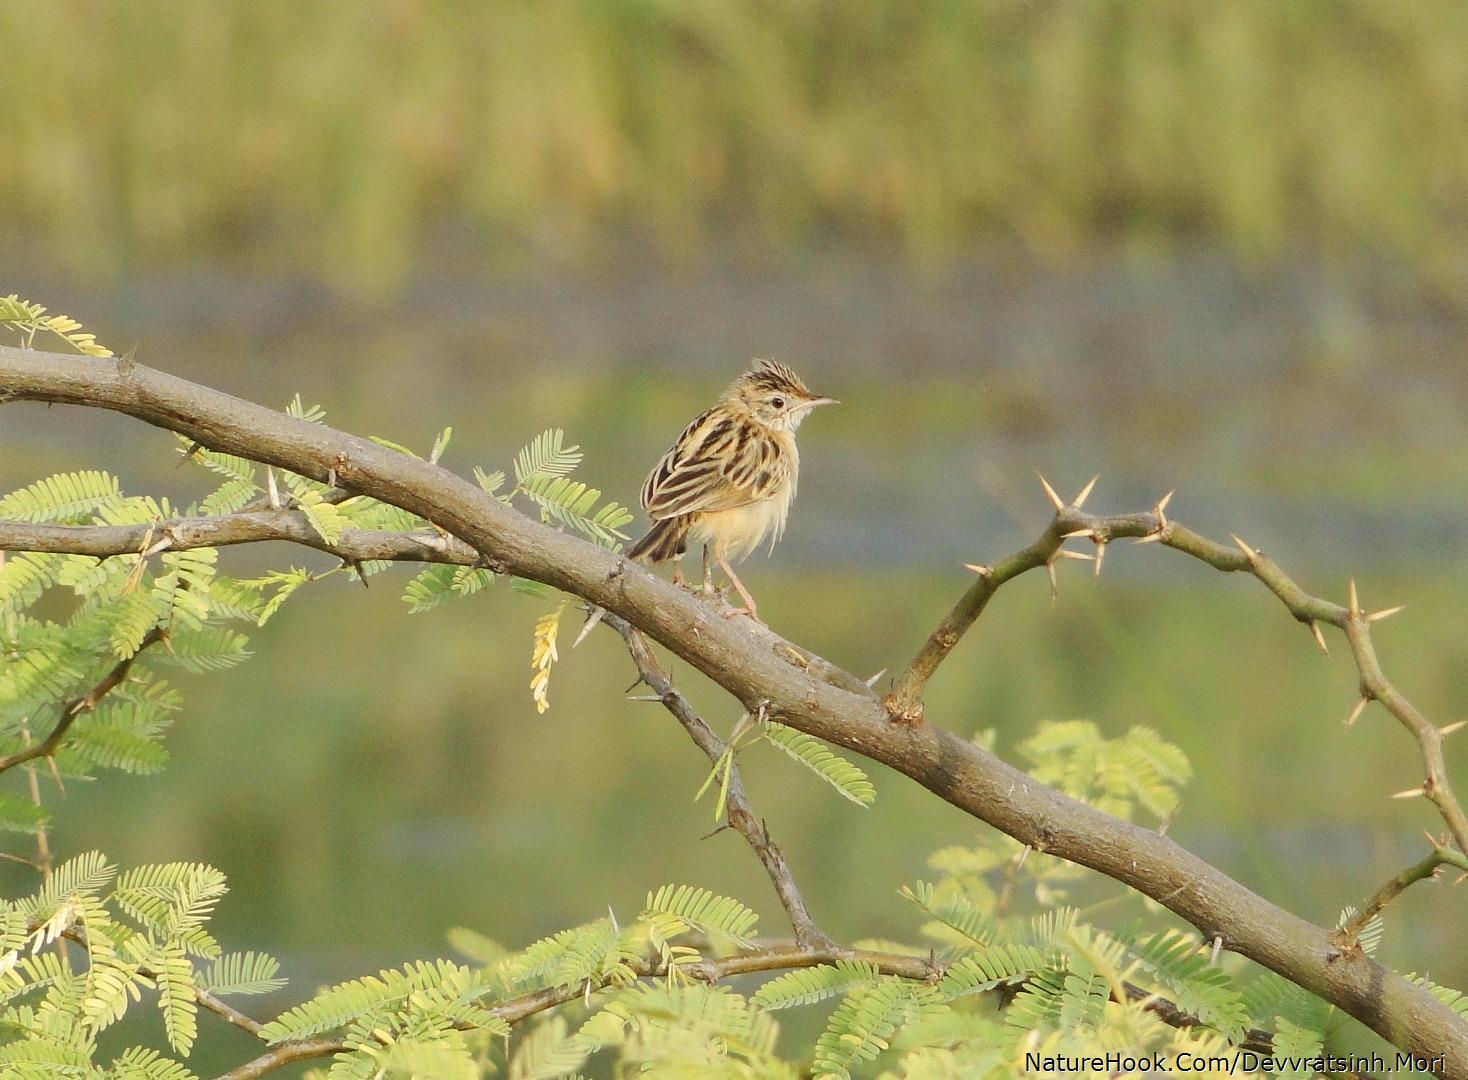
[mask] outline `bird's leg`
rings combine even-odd
[[[705,595],[713,592],[712,571],[712,566],[710,556],[710,546],[706,542],[703,546],[703,571],[702,590]]]
[[[745,603],[746,607],[733,609],[726,612],[724,616],[729,617],[737,615],[747,615],[756,622],[765,625],[757,613],[757,606],[754,599],[722,554],[716,550],[715,554],[719,564]]]
[[[686,580],[681,570],[681,555],[674,556],[673,582],[675,586],[681,587],[686,585]]]

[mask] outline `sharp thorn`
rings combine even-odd
[[[1251,565],[1255,562],[1258,553],[1240,537],[1235,534],[1231,534],[1231,538],[1242,553]]]
[[[1096,542],[1096,547],[1094,563],[1094,574],[1099,579],[1106,550],[1106,542],[1098,539]]]
[[[1079,537],[1091,538],[1095,536],[1095,530],[1091,528],[1082,528],[1061,534],[1062,539],[1067,539]]]
[[[1210,960],[1210,966],[1217,966],[1223,945],[1223,937],[1220,935],[1216,935],[1213,939]]]
[[[1062,558],[1083,561],[1095,561],[1095,556],[1091,554],[1065,549],[1059,549],[1056,554],[1058,558]]]
[[[1468,720],[1462,720],[1445,726],[1440,729],[1439,734],[1444,737],[1454,733],[1468,724]]]
[[[1370,702],[1369,698],[1363,696],[1358,701],[1348,716],[1345,721],[1345,726],[1349,728],[1355,724],[1362,714],[1364,710]]]
[[[725,823],[720,825],[710,832],[700,837],[699,840],[707,840],[731,828],[731,824]]]
[[[606,609],[597,606],[590,614],[572,644],[573,649],[580,645],[605,615]]]
[[[181,456],[175,467],[176,468],[180,467],[189,462],[199,451],[203,449],[202,444],[195,442],[190,442],[189,446]]]
[[[279,509],[281,506],[280,498],[274,471],[272,466],[267,466],[267,486],[268,504],[273,509]]]
[[[1134,539],[1134,544],[1146,544],[1156,542],[1161,540],[1161,531],[1156,531]]]
[[[651,694],[647,695],[628,695],[624,700],[638,702],[654,702],[661,703],[663,700],[663,696],[659,694]]]
[[[1092,492],[1099,479],[1099,474],[1092,477],[1072,501],[1071,506],[1078,509],[1082,506]]]
[[[865,681],[867,687],[870,688],[874,686],[883,675],[885,675],[888,669],[884,668],[866,680]]]
[[[645,676],[639,674],[637,678],[624,690],[624,695],[629,694],[640,685],[645,682]]]
[[[1404,790],[1393,794],[1390,798],[1397,799],[1408,799],[1425,796],[1426,792],[1423,787],[1419,786],[1413,788]]]
[[[989,577],[993,572],[992,567],[986,565],[976,564],[963,564],[965,568],[977,574],[981,577]]]
[[[1318,622],[1311,620],[1309,624],[1311,633],[1316,643],[1325,655],[1329,656],[1329,649],[1322,630]]]
[[[1055,567],[1055,561],[1052,560],[1046,563],[1046,569],[1050,584],[1052,601],[1053,603],[1058,597],[1058,586]]]
[[[1021,850],[1015,862],[1015,870],[1017,871],[1022,868],[1032,849],[1029,845],[1024,845]]]
[[[1168,491],[1159,501],[1155,508],[1155,512],[1160,516],[1164,515],[1166,509],[1175,494],[1175,489]]]
[[[50,773],[60,792],[63,797],[67,794],[64,782],[54,756],[48,756],[47,759]]]
[[[1037,474],[1044,489],[1047,496],[1057,511],[1065,509],[1065,505],[1063,501],[1054,489],[1042,474]]]
[[[1399,605],[1394,607],[1382,610],[1369,614],[1366,618],[1367,623],[1374,623],[1385,619],[1404,610],[1405,605]]]
[[[1361,613],[1356,582],[1353,577],[1349,582],[1348,589],[1348,609],[1351,616],[1356,618]]]

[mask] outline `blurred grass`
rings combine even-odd
[[[0,7],[0,33],[11,45],[0,71],[0,191],[9,235],[87,270],[114,273],[148,263],[185,265],[202,254],[313,272],[367,289],[396,283],[425,249],[492,266],[533,258],[596,263],[626,239],[652,237],[665,256],[691,256],[712,238],[746,254],[840,238],[898,248],[923,266],[999,237],[1055,257],[1102,238],[1147,250],[1203,235],[1253,259],[1311,248],[1339,260],[1370,249],[1428,276],[1458,269],[1468,212],[1468,7],[1450,0],[1235,0],[1096,0],[1084,3],[955,0],[674,3],[663,0],[477,4],[435,0],[174,3],[169,0],[14,0]]]

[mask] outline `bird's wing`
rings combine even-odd
[[[786,481],[789,471],[789,455],[784,453],[774,434],[751,421],[735,418],[716,408],[696,418],[654,467],[642,488],[641,505],[655,521],[686,514],[734,509],[772,497]]]

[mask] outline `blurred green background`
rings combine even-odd
[[[259,401],[319,400],[334,424],[427,448],[439,427],[456,427],[446,465],[500,467],[541,428],[560,425],[587,450],[586,477],[629,504],[656,454],[754,356],[779,356],[845,404],[802,429],[803,485],[786,540],[744,575],[776,629],[864,675],[901,665],[968,580],[960,562],[989,560],[1026,542],[1047,520],[1036,469],[1069,492],[1099,471],[1093,506],[1135,510],[1176,486],[1173,514],[1213,536],[1241,533],[1315,590],[1340,598],[1354,573],[1370,606],[1410,605],[1378,635],[1389,674],[1439,723],[1459,719],[1468,690],[1464,259],[1468,203],[1468,6],[1446,2],[872,2],[330,3],[10,2],[0,7],[0,286],[76,316],[116,350]],[[445,927],[467,924],[511,944],[639,901],[646,888],[677,879],[739,894],[781,925],[755,859],[691,800],[707,765],[663,712],[620,700],[631,666],[604,632],[557,666],[545,717],[529,701],[530,627],[548,605],[503,590],[410,619],[398,578],[365,591],[334,578],[313,587],[256,637],[257,656],[241,669],[183,681],[189,708],[162,779],[110,778],[54,799],[60,852],[100,847],[119,861],[208,859],[234,883],[216,921],[226,945],[280,953],[299,997],[315,984],[440,950]],[[1387,798],[1420,778],[1414,745],[1381,710],[1344,732],[1356,685],[1344,648],[1326,660],[1264,590],[1157,548],[1117,546],[1100,581],[1066,564],[1056,605],[1039,575],[1008,587],[931,687],[930,716],[964,733],[994,726],[1005,749],[1046,718],[1091,717],[1113,733],[1146,722],[1187,749],[1198,771],[1170,833],[1261,893],[1323,923],[1418,855],[1431,807]],[[827,929],[841,938],[905,935],[914,924],[894,890],[924,871],[926,853],[985,828],[879,769],[877,806],[860,812],[765,750],[754,752],[746,778]],[[12,405],[0,410],[0,489],[68,468],[107,465],[129,489],[188,501],[206,490],[162,434],[107,415]],[[1462,891],[1423,886],[1394,906],[1383,956],[1463,988]],[[236,1062],[247,1046],[205,1023],[204,1062]],[[285,548],[227,555],[235,567],[317,562]],[[681,683],[726,731],[734,711],[686,671]]]

